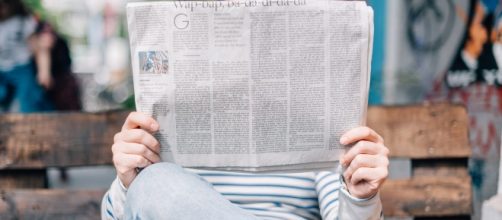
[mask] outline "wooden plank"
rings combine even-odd
[[[432,217],[419,217],[413,219],[415,220],[471,220],[471,215],[453,215],[451,216]]]
[[[390,180],[386,182],[381,192],[381,197],[383,204],[385,216],[403,217],[410,216],[417,216],[421,217],[430,216],[439,216],[468,215],[471,211],[471,198],[470,179],[452,178],[423,177],[415,178],[408,180]],[[98,219],[101,199],[104,194],[104,190],[0,190],[0,219],[77,219],[81,218],[90,219]]]
[[[443,177],[450,176],[462,178],[465,178],[469,176],[468,169],[468,158],[458,158],[460,159],[454,158],[456,159],[436,159],[416,160],[412,160],[412,170],[413,176],[420,176]]]
[[[46,188],[48,180],[47,181],[46,169],[38,169],[36,170],[0,170],[0,189],[5,189],[24,188],[28,189],[29,188]]]
[[[96,219],[100,219],[100,215],[101,199],[105,192],[102,190],[10,190],[6,191],[0,191],[0,219],[10,220],[11,219]]]
[[[0,169],[29,168],[38,168],[54,166],[71,166],[111,164],[112,160],[111,148],[114,134],[119,131],[128,113],[124,111],[113,111],[115,112],[93,113],[64,113],[30,114],[26,115],[18,114],[8,114],[0,115],[0,165]]]
[[[434,177],[414,177],[408,180],[388,180],[381,189],[381,198],[385,216],[395,216],[399,217],[414,216],[424,217],[427,216],[441,216],[464,215],[469,215],[472,211],[472,202],[471,181],[469,177],[462,178],[454,177],[443,177],[438,176]]]
[[[123,111],[100,113],[59,113],[23,115],[19,114],[10,114],[0,115],[0,168],[40,168],[50,166],[74,166],[111,164],[112,160],[110,149],[113,139],[113,135],[118,132],[128,112]],[[467,135],[468,127],[466,110],[463,106],[444,104],[391,107],[370,107],[368,114],[368,125],[383,135],[393,157],[428,158],[467,157],[471,154]]]
[[[384,137],[386,145],[390,150],[390,156],[395,157],[418,158],[442,158],[469,157],[471,153],[468,136],[468,116],[465,107],[458,105],[454,105],[443,103],[439,104],[433,104],[410,106],[374,107],[369,107],[367,122],[368,126],[374,129]]]

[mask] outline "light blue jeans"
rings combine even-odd
[[[189,172],[177,165],[169,163],[158,163],[148,167],[140,172],[128,189],[125,210],[125,219],[190,219],[199,220],[204,219],[233,220],[237,219],[242,220],[257,220],[258,218],[247,211],[230,202],[218,192],[207,182],[197,175]]]

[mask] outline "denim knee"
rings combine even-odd
[[[172,200],[174,196],[178,195],[178,193],[169,193],[170,192],[182,192],[189,182],[193,182],[193,178],[197,178],[195,174],[189,173],[180,166],[172,163],[157,163],[152,165],[151,165],[141,171],[131,184],[127,193],[127,199],[129,203],[132,200],[149,200],[148,198],[155,197],[166,192],[166,190],[170,196]],[[146,196],[147,198],[141,198]]]
[[[145,190],[149,190],[150,186],[155,186],[160,183],[164,185],[166,184],[170,184],[175,175],[177,177],[184,176],[185,172],[181,166],[175,164],[169,163],[157,163],[149,166],[142,170],[138,175],[133,181],[130,186],[128,191],[132,191],[139,190],[143,191]]]
[[[166,163],[159,163],[150,166],[142,171],[140,173],[132,183],[127,193],[125,212],[126,219],[223,219],[251,219],[256,220],[257,218],[246,211],[232,204],[213,188],[208,182],[203,180],[201,177],[174,164]]]

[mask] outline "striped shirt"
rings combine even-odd
[[[378,195],[372,198],[363,200],[352,197],[344,188],[339,174],[328,172],[312,173],[314,172],[289,174],[258,174],[240,173],[217,171],[195,170],[189,170],[199,175],[202,179],[212,184],[213,188],[231,202],[263,219],[289,219],[294,220],[313,219],[381,219],[381,205]],[[122,219],[126,191],[117,177],[110,189],[105,195],[102,206],[102,219]],[[338,213],[345,207],[346,211],[343,218]]]

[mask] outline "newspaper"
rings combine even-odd
[[[161,159],[188,167],[225,170],[254,171],[291,171],[333,169],[345,148],[338,142],[341,135],[350,129],[365,124],[366,116],[373,33],[373,10],[363,1],[302,0],[246,0],[242,1],[136,1],[127,3],[127,15],[132,57],[134,85],[137,110],[152,115],[160,124],[160,131],[155,135],[161,144]]]

